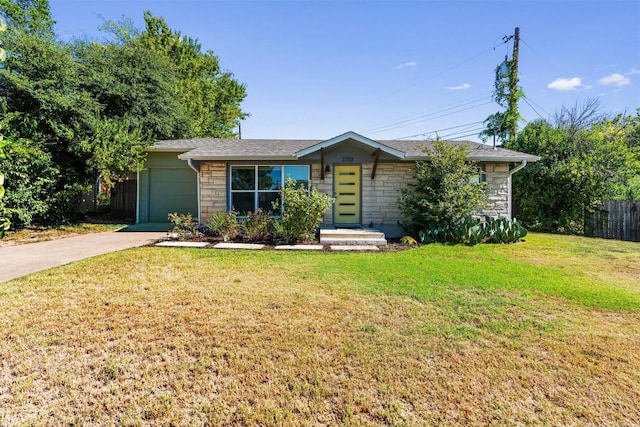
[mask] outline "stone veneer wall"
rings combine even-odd
[[[320,163],[315,163],[311,165],[311,185],[315,188],[320,192],[327,194],[333,197],[333,167],[331,173],[325,175],[325,179],[321,181],[321,167]],[[323,223],[330,225],[333,223],[333,206],[324,213],[323,219]]]
[[[509,195],[509,164],[485,164],[486,182],[490,189],[489,198],[489,206],[478,213],[481,215],[486,215],[492,217],[509,217],[510,213],[509,204],[510,204]]]
[[[407,188],[408,184],[413,181],[412,175],[415,163],[411,162],[406,163],[379,163],[376,170],[375,179],[371,179],[373,163],[366,163],[362,165],[362,211],[363,213],[362,224],[366,226],[371,225],[391,225],[395,226],[401,218],[401,214],[399,206],[399,198],[401,194],[401,190]]]
[[[408,183],[413,181],[412,173],[414,165],[413,161],[404,163],[378,163],[375,180],[370,179],[373,163],[362,164],[362,224],[366,226],[370,224],[377,225],[396,225],[401,218],[398,202],[401,189],[406,188]],[[205,223],[215,212],[227,210],[227,187],[226,164],[222,162],[202,162],[200,169],[201,222]],[[487,164],[485,168],[487,184],[491,189],[489,197],[489,207],[483,210],[478,214],[496,217],[509,217],[509,164]],[[320,180],[320,163],[314,163],[311,167],[311,185],[319,191],[333,196],[333,164],[331,173],[325,175],[325,180]],[[333,207],[325,213],[323,223],[328,224],[333,224]]]
[[[226,163],[222,162],[202,162],[200,166],[200,203],[201,215],[200,222],[205,224],[214,213],[227,210],[227,188]]]

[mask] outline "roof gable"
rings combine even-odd
[[[308,155],[324,149],[329,148],[348,141],[352,140],[376,150],[383,152],[399,159],[405,159],[406,153],[386,145],[363,136],[352,131],[350,131],[343,134],[308,147],[298,151],[294,154],[298,158],[304,157]]]

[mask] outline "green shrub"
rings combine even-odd
[[[172,225],[171,233],[177,233],[179,239],[182,240],[192,238],[198,235],[199,233],[197,229],[197,223],[189,212],[188,214],[168,213],[168,218]]]
[[[446,233],[456,227],[458,223],[488,204],[488,189],[486,183],[476,179],[482,172],[476,163],[466,160],[470,152],[470,147],[464,144],[458,145],[439,140],[432,141],[432,148],[423,150],[429,157],[424,161],[417,161],[413,173],[414,182],[409,188],[402,191],[399,200],[399,206],[404,218],[401,224],[406,231],[412,234],[432,227],[440,229],[439,233]]]
[[[260,207],[254,212],[248,212],[246,218],[239,223],[243,236],[249,240],[261,240],[267,238],[271,231],[273,220],[271,212],[262,210]]]
[[[239,225],[237,221],[237,212],[233,210],[229,212],[222,212],[224,211],[217,212],[209,219],[206,225],[210,233],[215,236],[222,236],[225,241],[236,237],[239,230]]]
[[[333,198],[326,194],[318,192],[315,188],[308,190],[303,186],[298,186],[295,180],[287,177],[285,184],[281,192],[284,202],[284,209],[279,219],[275,221],[273,226],[276,238],[278,240],[290,243],[300,242],[312,237],[322,221],[323,213],[330,207],[333,202]],[[280,207],[279,201],[273,204],[274,211],[278,211]]]

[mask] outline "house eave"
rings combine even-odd
[[[187,153],[184,154],[178,156],[178,158],[182,160],[187,160],[189,159],[201,161],[217,161],[232,162],[236,161],[240,162],[249,161],[295,161],[300,160],[293,156],[263,156],[247,155],[239,156],[235,155],[231,156],[216,156],[198,155],[192,156]]]
[[[478,162],[492,162],[507,163],[527,161],[528,162],[535,162],[541,160],[541,158],[537,156],[518,157],[506,156],[468,156],[466,159]],[[430,158],[427,156],[417,156],[408,156],[403,160],[412,161],[428,160]]]
[[[194,149],[194,148],[189,147],[183,148],[163,148],[153,147],[153,146],[146,149],[147,152],[151,152],[172,153],[184,153]]]

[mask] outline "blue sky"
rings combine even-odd
[[[548,117],[562,107],[598,97],[607,113],[633,113],[640,105],[640,1],[269,1],[96,1],[50,0],[58,34],[65,39],[82,36],[101,37],[98,28],[104,19],[117,20],[126,15],[142,28],[144,9],[164,18],[172,28],[199,40],[205,50],[214,50],[224,69],[233,72],[238,80],[246,84],[248,95],[242,107],[252,115],[242,123],[242,138],[329,138],[350,130],[377,139],[444,137],[475,140],[482,121],[499,108],[491,102],[495,67],[511,52],[512,43],[502,44],[502,38],[520,27],[520,82],[526,97],[519,106],[525,121]]]

